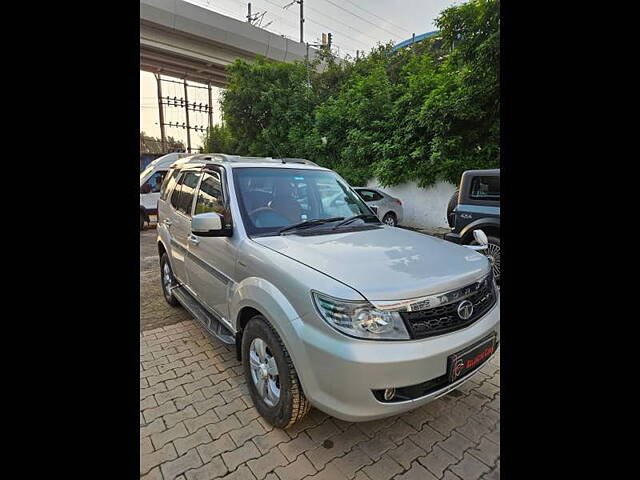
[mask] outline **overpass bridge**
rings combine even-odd
[[[304,59],[307,54],[307,46],[259,28],[252,25],[187,2],[183,0],[140,0],[140,69],[142,70],[219,87],[225,87],[228,81],[225,67],[238,58],[249,60],[254,60],[257,53],[275,61],[290,62]],[[316,56],[316,50],[310,48],[308,53],[311,60]]]

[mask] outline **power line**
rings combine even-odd
[[[333,2],[330,0],[324,0],[326,1],[337,8],[344,11],[345,12],[350,14],[371,25],[376,28],[378,28],[387,32],[396,37],[398,37],[402,38],[402,35],[399,35],[384,28],[373,23],[357,14],[350,11]]]
[[[367,34],[359,30],[352,26],[340,21],[335,18],[330,17],[327,15],[314,8],[307,5],[307,8],[331,20],[341,24],[347,27],[348,28],[353,30],[360,34],[368,37],[376,43],[379,39],[374,38]]]
[[[393,26],[404,32],[405,31],[409,33],[410,29],[395,24],[387,19],[385,19],[372,12],[361,7],[350,0],[345,0],[349,3],[353,5],[357,8]]]

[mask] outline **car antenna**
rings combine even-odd
[[[277,148],[273,143],[269,137],[268,140],[272,147],[276,153],[280,158],[280,159],[283,164],[287,164],[285,160],[280,153]],[[265,128],[260,119],[257,119],[258,123],[261,127],[264,131],[265,129]]]

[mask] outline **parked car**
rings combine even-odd
[[[145,223],[152,224],[157,222],[157,204],[162,183],[170,165],[180,158],[190,155],[186,153],[171,153],[158,158],[150,163],[140,174],[140,230],[143,230]]]
[[[365,187],[354,187],[356,191],[369,206],[374,208],[380,219],[386,224],[392,226],[396,226],[402,222],[403,218],[403,208],[402,201],[378,189]]]
[[[500,338],[500,298],[487,257],[469,248],[408,230],[393,228],[381,222],[356,192],[337,173],[302,159],[252,158],[213,154],[189,156],[173,164],[162,187],[158,208],[157,240],[163,294],[170,306],[182,305],[213,335],[225,343],[235,345],[251,397],[259,413],[273,426],[287,428],[305,416],[311,406],[345,421],[365,421],[393,415],[419,407],[465,383],[497,350]]]
[[[493,169],[489,170],[473,170],[465,171],[462,176],[459,190],[456,191],[449,202],[447,216],[452,231],[444,235],[444,239],[457,243],[475,245],[473,230],[480,229],[486,233],[489,242],[485,253],[490,259],[496,281],[500,283],[500,169]]]

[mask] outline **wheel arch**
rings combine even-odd
[[[230,303],[230,318],[235,321],[236,339],[236,352],[239,360],[241,360],[241,349],[242,333],[248,321],[256,315],[262,315],[273,329],[278,333],[295,364],[294,344],[296,337],[292,323],[300,317],[295,309],[280,290],[274,285],[266,280],[255,277],[249,277],[241,282],[236,288]]]
[[[500,237],[500,220],[496,218],[481,218],[465,226],[460,233],[461,240],[460,244],[465,244],[473,240],[473,230],[480,229],[484,231],[487,236],[493,236]]]

